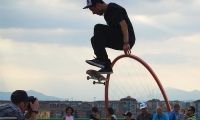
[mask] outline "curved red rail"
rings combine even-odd
[[[162,85],[160,81],[154,72],[148,64],[140,58],[136,56],[131,54],[129,55],[121,54],[123,55],[121,55],[114,59],[111,65],[112,68],[116,62],[120,59],[125,57],[129,57],[134,59],[139,62],[146,68],[147,68],[147,69],[151,74],[155,80],[160,89],[165,101],[168,111],[169,113],[171,109],[171,108],[166,94]],[[107,110],[108,107],[108,90],[109,84],[110,74],[107,74],[107,79],[105,87],[105,106]]]

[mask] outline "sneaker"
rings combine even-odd
[[[100,74],[112,74],[113,72],[112,68],[103,68],[98,71]]]
[[[102,62],[98,59],[96,58],[92,60],[86,60],[86,64],[87,63],[94,66],[102,68],[104,68],[105,64],[105,62]]]

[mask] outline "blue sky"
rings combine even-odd
[[[63,95],[66,94],[74,99],[85,100],[91,99],[91,96],[95,96],[91,89],[97,89],[99,94],[104,94],[102,86],[93,86],[92,83],[86,81],[86,76],[85,71],[90,68],[98,69],[85,64],[85,59],[92,59],[93,53],[90,43],[90,39],[93,33],[93,26],[98,23],[106,24],[102,16],[93,15],[88,9],[84,10],[82,8],[86,5],[86,1],[74,0],[19,0],[15,1],[11,0],[1,0],[0,3],[0,81],[0,91],[13,91],[17,89],[32,90],[39,91],[45,94],[65,98]],[[115,0],[115,2],[126,8],[127,11],[134,28],[136,36],[136,43],[132,50],[133,54],[138,56],[148,63],[152,68],[160,79],[164,87],[171,87],[189,91],[196,89],[199,90],[200,70],[200,40],[200,27],[199,23],[200,19],[199,15],[200,11],[200,1],[196,0],[140,0],[136,1],[130,0]],[[108,49],[108,53],[112,60],[117,56],[124,53],[121,51],[116,51]],[[86,93],[92,94],[82,95],[76,89],[84,89]],[[108,3],[113,1],[107,0],[104,2]],[[103,97],[98,98],[102,99]]]

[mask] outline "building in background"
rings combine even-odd
[[[200,118],[200,100],[197,100],[193,102],[193,106],[195,107],[195,114],[193,114],[197,117],[195,118]]]
[[[46,118],[44,119],[49,118],[50,118],[50,111],[49,111],[43,110],[45,111],[39,111],[37,115],[37,118]]]
[[[105,102],[103,101],[94,101],[90,102],[80,101],[39,101],[40,104],[38,118],[61,118],[66,114],[65,111],[66,107],[70,107],[69,106],[73,107],[74,111],[73,115],[74,115],[75,118],[89,118],[89,117],[91,113],[91,108],[94,106],[98,107],[99,112],[98,112],[101,118],[105,118]],[[122,98],[119,100],[113,100],[109,101],[109,107],[112,107],[115,111],[115,113],[118,118],[122,118],[124,117],[123,114],[128,111],[132,113],[132,118],[136,118],[137,115],[141,113],[141,112],[140,108],[139,110],[140,102],[130,96],[126,96],[128,97]],[[154,99],[146,101],[150,113],[155,114],[157,106],[161,106],[162,107],[164,112],[167,112],[167,108],[165,102],[158,99]],[[181,107],[182,108],[186,109],[188,106],[193,105],[193,103],[191,102],[174,101],[170,101],[171,108],[173,108],[173,106],[175,103],[179,103]],[[198,100],[194,102],[194,108],[195,106],[196,110],[195,114],[198,119],[200,116],[200,110],[199,112],[200,106],[200,100]],[[10,101],[0,100],[0,105],[2,104],[6,104],[10,103]]]
[[[119,105],[118,108],[118,112],[116,113],[117,117],[122,118],[123,118],[123,114],[126,112],[131,112],[132,114],[132,118],[136,118],[137,114],[136,110],[137,108],[137,100],[133,98],[130,97],[132,96],[128,96],[125,98],[120,99],[120,101],[118,101]]]

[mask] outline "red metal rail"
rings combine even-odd
[[[114,59],[111,65],[112,69],[114,65],[119,59],[126,57],[129,57],[133,59],[134,59],[142,64],[151,74],[155,80],[160,89],[165,101],[168,111],[169,113],[171,110],[171,108],[169,103],[168,98],[162,85],[160,81],[154,72],[148,64],[140,58],[136,56],[131,54],[129,55],[121,54],[123,55],[121,55]],[[105,106],[107,110],[108,107],[108,92],[109,84],[110,74],[107,74],[107,78],[106,76],[107,79],[105,87]]]

